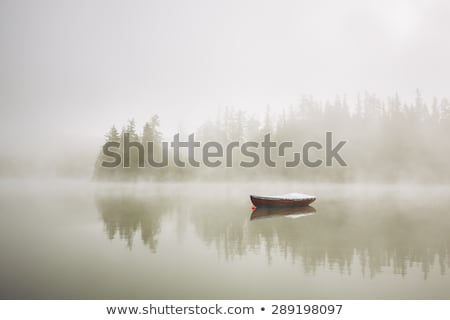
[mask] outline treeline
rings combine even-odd
[[[130,154],[130,167],[105,168],[100,164],[107,158],[101,149],[96,163],[95,176],[98,179],[134,180],[139,179],[223,179],[289,179],[313,181],[407,181],[448,182],[450,178],[450,145],[448,141],[450,134],[450,102],[447,98],[439,99],[435,98],[427,104],[418,90],[413,103],[405,103],[396,95],[383,100],[372,94],[359,95],[352,104],[345,98],[338,97],[333,101],[320,101],[310,96],[303,97],[298,105],[287,108],[280,113],[275,114],[267,107],[257,115],[248,113],[240,109],[226,108],[219,112],[216,119],[205,122],[195,133],[195,139],[201,142],[216,141],[225,146],[234,141],[242,143],[249,141],[262,142],[266,134],[270,133],[271,139],[278,143],[292,140],[294,147],[283,157],[279,157],[273,152],[270,157],[276,162],[276,167],[269,167],[262,161],[254,168],[244,168],[238,165],[244,156],[237,154],[233,157],[233,166],[229,168],[223,165],[216,168],[209,168],[203,165],[199,169],[188,165],[184,168],[173,165],[173,152],[169,146],[169,165],[162,168],[156,168],[145,163],[145,168],[139,168],[138,150],[134,147]],[[325,132],[332,132],[334,141],[348,140],[341,154],[348,166],[341,166],[335,163],[330,167],[323,165],[313,168],[301,164],[292,168],[287,168],[285,164],[286,160],[292,160],[292,152],[302,152],[301,146],[310,141],[315,141],[325,145]],[[128,134],[130,141],[141,142],[154,159],[161,159],[163,154],[161,146],[162,135],[158,116],[153,116],[138,133],[133,119],[119,131],[113,126],[106,136],[106,142],[120,142],[117,152],[123,156],[123,144],[124,134]],[[324,150],[318,150],[310,154],[311,159],[323,157]],[[183,141],[187,141],[187,135],[179,138]],[[257,152],[264,158],[260,147]],[[187,159],[186,151],[180,156]],[[148,149],[148,142],[152,143],[152,148]],[[173,135],[167,141],[172,141]]]

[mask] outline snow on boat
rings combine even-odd
[[[297,193],[290,193],[282,195],[274,196],[266,196],[250,195],[251,201],[255,207],[300,207],[307,206],[316,200],[315,196],[305,194]]]
[[[291,218],[293,219],[313,215],[317,212],[314,207],[308,206],[304,206],[302,207],[261,207],[257,208],[253,211],[251,215],[250,220],[260,219],[264,218],[281,217]]]

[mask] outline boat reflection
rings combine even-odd
[[[251,213],[250,220],[262,219],[269,218],[277,217],[298,218],[313,215],[316,213],[315,208],[310,206],[306,206],[302,207],[291,207],[275,208],[271,208],[263,207],[257,208]]]

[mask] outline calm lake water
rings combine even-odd
[[[0,299],[13,299],[272,299],[450,299],[450,188],[439,186],[310,184],[276,183],[166,183],[144,184],[102,184],[56,180],[52,181],[0,181]],[[277,194],[289,192],[313,193],[319,198],[305,215],[285,215],[281,212],[257,212],[251,220],[249,193]]]

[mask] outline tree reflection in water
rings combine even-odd
[[[100,213],[105,226],[106,233],[109,239],[114,239],[116,235],[127,242],[127,246],[131,249],[133,245],[133,240],[136,234],[140,229],[141,240],[148,246],[152,252],[156,252],[158,242],[157,237],[161,230],[161,218],[167,208],[164,204],[158,203],[148,200],[143,199],[142,197],[130,195],[116,195],[114,196],[103,196],[97,197],[97,207]]]
[[[132,194],[104,195],[97,197],[97,206],[105,226],[107,236],[112,240],[117,234],[131,249],[135,235],[139,230],[143,242],[156,254],[158,247],[158,235],[165,228],[161,218],[170,211],[176,213],[171,217],[180,228],[177,233],[186,232],[187,225],[192,226],[196,237],[209,247],[213,246],[219,255],[228,260],[250,254],[258,254],[263,251],[269,264],[280,257],[301,265],[306,273],[315,273],[318,267],[326,267],[337,270],[342,273],[350,273],[360,266],[362,274],[372,277],[381,272],[387,267],[397,274],[406,275],[410,267],[420,265],[425,279],[433,266],[438,263],[441,274],[445,274],[449,268],[450,228],[450,221],[447,210],[449,204],[448,196],[422,203],[414,195],[397,197],[385,197],[371,196],[357,200],[344,197],[339,200],[332,196],[322,196],[311,211],[302,213],[309,215],[296,219],[288,219],[293,213],[284,214],[279,212],[273,214],[257,211],[252,216],[246,196],[238,197],[234,194],[229,194],[222,197],[200,195],[194,192],[178,193],[175,201],[171,192],[145,196]]]

